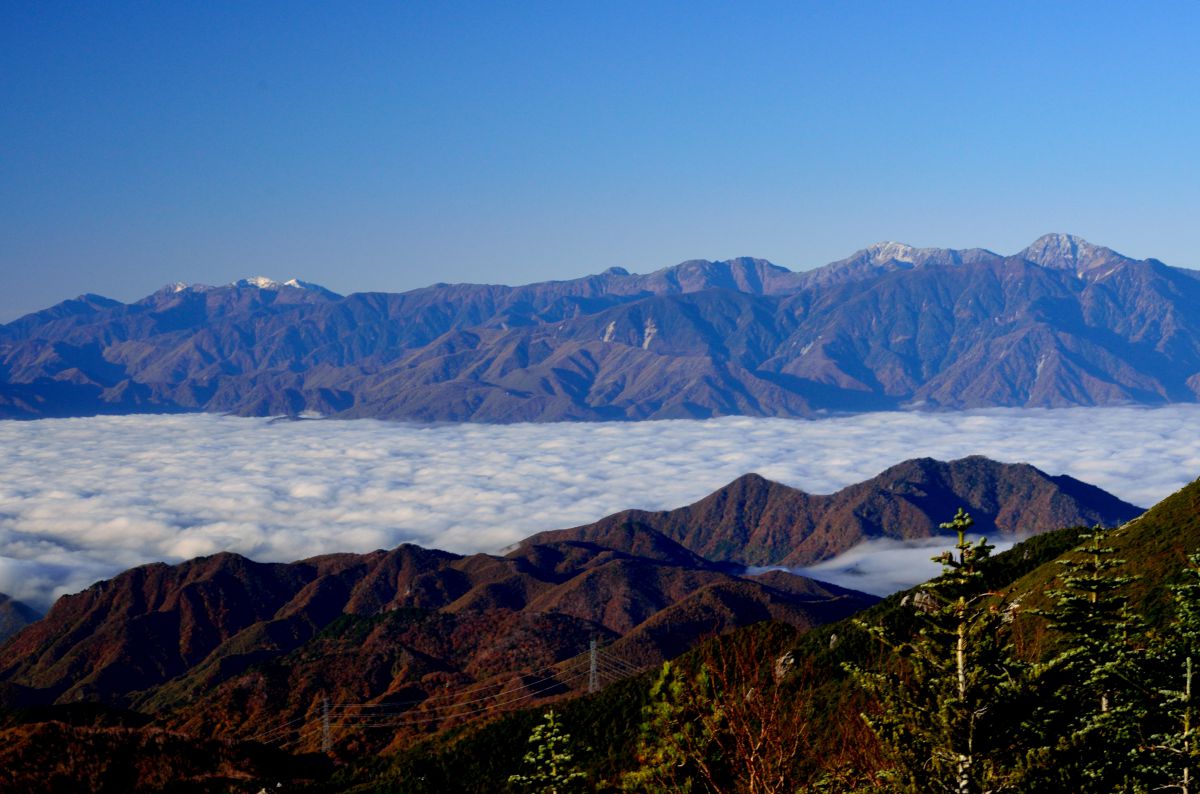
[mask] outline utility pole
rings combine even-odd
[[[330,710],[328,698],[324,695],[323,700],[322,731],[322,752],[328,754],[331,750],[330,727]]]
[[[598,658],[597,643],[595,638],[590,640],[589,659],[589,669],[588,692],[593,693],[597,692],[599,688],[597,666]]]

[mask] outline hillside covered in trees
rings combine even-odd
[[[765,622],[707,642],[682,657],[595,695],[561,704],[552,720],[569,763],[559,768],[567,787],[520,788],[531,762],[536,766],[547,713],[527,712],[339,772],[322,791],[484,791],[809,792],[1194,791],[1200,760],[1195,739],[1200,640],[1200,493],[1199,480],[1118,530],[1074,528],[1042,535],[994,557],[986,543],[962,538],[942,558],[946,574],[918,588],[893,596],[858,616],[802,634],[779,624]],[[970,519],[961,514],[948,523],[952,530],[966,529]]]
[[[486,597],[498,616],[506,579],[489,572],[534,565],[547,593],[580,585],[554,582],[569,556],[587,582],[606,566],[629,567],[629,553],[590,547],[523,547],[509,559],[444,558],[438,575],[423,585],[394,553],[372,561],[364,577],[339,574],[367,561],[340,557],[308,563],[330,569],[294,587],[301,609],[256,628],[253,636],[278,643],[266,657],[243,639],[225,640],[223,653],[176,681],[139,689],[120,658],[88,645],[109,672],[87,686],[121,683],[126,693],[106,706],[81,704],[78,696],[37,704],[28,685],[9,680],[0,690],[9,707],[0,717],[0,788],[25,791],[181,790],[255,792],[282,782],[287,789],[313,792],[581,791],[806,792],[1191,791],[1197,768],[1192,674],[1200,657],[1200,484],[1199,480],[1118,529],[1075,527],[1038,535],[1001,554],[966,534],[971,519],[961,512],[949,521],[942,577],[827,625],[738,620],[701,625],[679,610],[666,609],[653,626],[691,632],[690,651],[631,660],[616,637],[602,638],[597,675],[588,676],[586,650],[538,677],[494,678],[443,703],[436,692],[385,688],[358,714],[324,706],[321,694],[383,681],[402,668],[430,672],[467,652],[474,671],[504,662],[485,651],[506,633],[498,622],[487,643],[461,646],[462,632],[440,636],[438,625],[467,625],[473,610],[453,608],[440,618],[405,607],[311,623],[332,604],[381,597],[377,585],[403,574],[398,595],[469,580],[472,604]],[[90,593],[129,610],[150,594],[148,576],[177,582],[174,619],[191,648],[210,632],[198,617],[235,597],[233,573],[251,562],[216,558],[188,568],[141,571],[141,579]],[[34,625],[6,646],[25,649],[5,663],[41,680],[69,680],[66,670],[91,656],[54,655],[70,637]],[[675,572],[698,564],[666,538],[639,555]],[[524,641],[547,644],[572,639],[550,617],[538,617],[523,630]],[[702,597],[702,608],[740,614],[736,589],[723,584]],[[167,619],[150,615],[138,623],[109,622],[105,637],[129,639]],[[290,580],[306,570],[278,566],[258,573]],[[292,652],[283,649],[305,625],[314,637]],[[289,704],[289,728],[270,719],[277,703]],[[400,655],[385,652],[396,641],[409,644]],[[757,588],[779,589],[769,574]],[[359,582],[341,596],[338,582]]]

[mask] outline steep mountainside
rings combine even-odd
[[[866,539],[884,537],[900,539],[927,538],[941,533],[937,526],[962,506],[975,518],[975,530],[983,534],[1026,535],[1067,526],[1101,524],[1114,527],[1139,515],[1142,509],[1066,475],[1051,476],[1027,464],[1003,464],[977,455],[944,463],[929,458],[909,460],[892,467],[872,479],[827,495],[812,495],[749,473],[692,505],[668,511],[623,511],[590,525],[540,533],[526,543],[609,538],[625,526],[649,527],[707,559],[754,565],[805,566],[834,557]]]
[[[773,617],[804,629],[849,615],[876,601],[874,597],[794,576],[748,577],[704,560],[650,529],[625,527],[605,540],[532,543],[506,557],[458,555],[406,545],[390,551],[326,556],[289,564],[260,564],[229,553],[173,565],[142,566],[57,602],[45,619],[26,628],[0,649],[0,705],[28,707],[86,701],[156,713],[167,724],[208,735],[251,736],[282,721],[302,719],[327,698],[336,703],[391,705],[401,701],[416,714],[424,701],[491,683],[501,689],[581,653],[592,639],[627,642],[629,664],[653,663],[686,649],[701,636]],[[654,618],[669,613],[666,625]]]
[[[691,261],[641,276],[616,268],[582,279],[517,286],[441,284],[401,294],[362,293],[343,297],[305,282],[249,279],[225,287],[171,286],[131,305],[88,294],[0,327],[0,416],[29,417],[115,412],[209,410],[252,415],[318,413],[426,420],[531,421],[701,417],[727,414],[806,416],[818,410],[863,410],[904,407],[1050,406],[1195,401],[1200,393],[1200,282],[1192,272],[1122,255],[1068,235],[1047,235],[1012,257],[981,250],[918,249],[896,243],[878,244],[824,267],[797,274],[761,260]]]
[[[28,625],[39,619],[41,615],[31,607],[0,592],[0,643],[7,639]]]
[[[0,732],[6,745],[0,777],[22,790],[104,790],[91,782],[147,791],[184,776],[195,791],[260,790],[262,781],[285,781],[289,788],[330,775],[329,759],[343,766],[336,783],[376,791],[382,774],[412,778],[410,763],[429,784],[451,791],[463,769],[494,768],[492,777],[472,778],[478,791],[515,770],[521,744],[540,713],[514,711],[559,702],[573,735],[588,737],[587,759],[629,758],[648,678],[627,680],[593,698],[559,701],[587,679],[586,644],[596,636],[620,660],[622,674],[693,647],[698,639],[759,620],[782,620],[802,629],[789,658],[820,677],[821,710],[806,753],[841,753],[841,729],[859,708],[846,692],[840,661],[863,659],[879,647],[845,617],[866,608],[870,622],[905,607],[901,594],[883,601],[779,571],[747,577],[686,547],[701,538],[717,550],[713,531],[698,531],[681,543],[660,529],[685,527],[687,510],[698,526],[720,518],[724,530],[749,537],[785,510],[825,499],[849,516],[898,499],[941,511],[966,503],[1002,531],[1027,531],[1016,500],[1025,498],[1041,521],[1057,521],[1071,509],[1097,516],[1134,509],[1069,477],[1050,478],[1035,469],[969,458],[949,463],[908,460],[868,482],[825,497],[809,496],[749,475],[688,508],[660,513],[625,513],[586,527],[533,537],[504,557],[456,555],[409,546],[363,555],[331,555],[289,564],[258,564],[229,553],[169,566],[146,565],[59,601],[47,617],[0,646]],[[1163,583],[1200,541],[1200,483],[1193,484],[1122,528],[1114,541],[1136,575],[1140,611],[1152,614]],[[1019,591],[1028,607],[1059,569],[1051,560],[1073,544],[1074,531],[1037,536],[1006,554],[994,587]],[[321,747],[324,713],[329,713],[331,754],[309,753]],[[113,710],[130,705],[143,714]],[[372,759],[383,748],[396,754]]]
[[[920,608],[915,589],[893,595],[852,618],[791,636],[777,624],[762,624],[715,639],[674,662],[674,672],[696,668],[701,661],[737,658],[737,646],[753,648],[774,671],[789,668],[797,674],[783,683],[794,702],[814,706],[805,715],[798,759],[801,779],[830,771],[822,791],[876,790],[879,786],[871,774],[882,760],[859,716],[871,706],[847,674],[846,665],[871,668],[890,659],[890,647],[864,628],[883,624],[896,633],[914,628],[913,613]],[[477,792],[488,791],[488,779],[500,779],[519,770],[524,740],[540,715],[533,710],[507,715],[464,736],[415,748],[389,758],[384,771],[375,763],[350,768],[342,776],[366,790],[410,791],[403,783],[419,772],[430,790],[454,786],[465,770],[486,770],[461,789]],[[1200,481],[1196,481],[1110,535],[1124,572],[1134,577],[1132,606],[1155,630],[1164,631],[1171,616],[1166,585],[1177,581],[1187,554],[1200,551]],[[591,780],[614,780],[643,760],[637,752],[645,737],[645,704],[652,702],[656,676],[651,674],[614,686],[595,697],[561,704],[562,728],[576,738]],[[1036,536],[993,558],[987,586],[1019,603],[1017,622],[1032,621],[1019,632],[1023,651],[1035,654],[1043,638],[1036,609],[1047,606],[1043,592],[1064,570],[1061,563],[1081,541],[1082,528],[1068,528]]]

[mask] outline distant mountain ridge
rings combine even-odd
[[[726,415],[813,416],[821,412],[911,408],[1160,404],[1200,399],[1200,282],[1196,272],[1129,257],[1070,235],[1050,234],[1010,257],[982,249],[955,250],[880,243],[813,271],[793,272],[761,259],[693,260],[640,276],[615,267],[595,276],[520,286],[441,284],[400,294],[362,293],[344,296],[296,279],[281,283],[260,276],[220,287],[171,285],[131,305],[88,294],[0,326],[0,417],[24,418],[150,411],[221,411],[247,415],[296,415],[307,411],[336,416],[486,422],[651,419]]]
[[[807,566],[835,557],[863,541],[876,538],[919,539],[943,534],[938,526],[960,506],[972,514],[976,532],[993,537],[1025,535],[1067,526],[1121,525],[1144,511],[1104,491],[1065,475],[1051,476],[1028,464],[1003,464],[978,455],[948,462],[924,458],[905,461],[864,482],[855,484],[828,495],[815,495],[748,473],[692,505],[658,512],[626,510],[592,524],[536,534],[525,543],[580,541],[611,537],[619,528],[633,526],[651,529],[705,559],[755,566]]]

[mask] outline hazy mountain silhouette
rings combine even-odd
[[[0,592],[0,643],[16,633],[29,624],[40,619],[41,615],[33,608]]]

